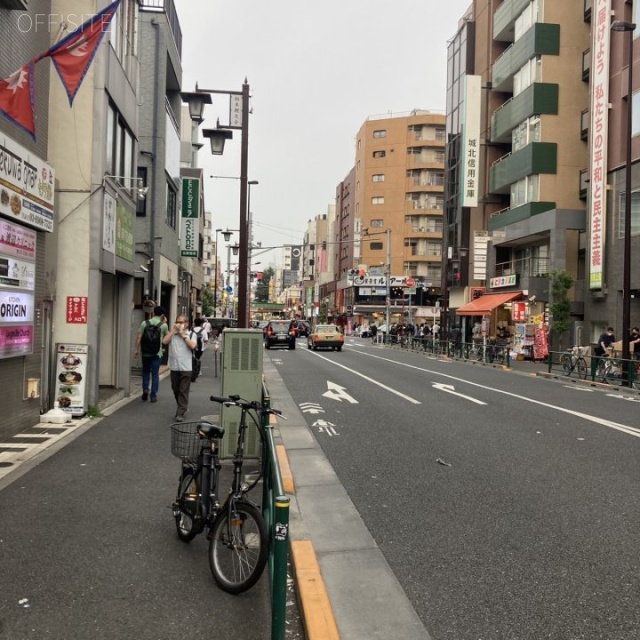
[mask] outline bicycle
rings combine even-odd
[[[189,542],[206,529],[209,542],[208,558],[211,571],[218,585],[225,591],[235,594],[248,590],[257,582],[265,567],[268,557],[269,537],[266,524],[260,509],[247,495],[256,485],[263,475],[265,457],[264,452],[266,440],[263,433],[262,418],[269,413],[283,418],[281,411],[265,408],[260,402],[250,402],[235,395],[228,397],[211,396],[210,400],[231,407],[239,407],[241,411],[236,449],[233,458],[233,477],[230,492],[222,505],[218,496],[219,476],[221,468],[219,444],[225,433],[224,428],[205,421],[171,424],[171,452],[182,460],[182,464],[176,500],[171,506],[178,536],[183,542]],[[260,471],[251,481],[242,475],[246,434],[249,424],[246,416],[251,417],[259,432],[263,446],[262,465]]]
[[[624,366],[628,364],[631,381],[628,386],[636,389],[640,389],[640,361],[633,360],[627,361],[618,358],[611,349],[607,354],[599,357],[596,373],[596,377],[602,382],[615,386],[620,386],[626,383],[627,373]]]
[[[586,361],[583,348],[575,345],[572,349],[565,353],[564,352],[560,358],[560,364],[566,376],[570,376],[574,370],[577,370],[578,377],[583,380],[587,378],[589,368]]]

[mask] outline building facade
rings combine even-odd
[[[16,123],[0,116],[0,299],[0,377],[4,390],[4,418],[0,427],[0,437],[14,434],[38,422],[41,411],[49,409],[52,362],[54,297],[49,282],[51,276],[46,267],[45,257],[47,240],[55,226],[57,210],[54,198],[55,170],[49,158],[49,113],[47,97],[49,93],[49,61],[44,61],[35,65],[33,81],[36,99],[34,106],[35,139]],[[51,2],[47,0],[33,0],[27,3],[4,0],[0,3],[0,40],[3,44],[3,54],[0,58],[0,78],[7,78],[27,62],[47,50],[51,44],[48,29],[36,28],[37,15],[51,15]],[[34,225],[24,215],[32,206],[46,211],[46,221]],[[30,186],[23,170],[29,167],[38,167],[38,180]],[[10,309],[17,303],[24,312],[13,314]],[[46,182],[40,185],[42,169],[47,171]]]
[[[526,307],[492,316],[491,334],[499,323],[511,327],[521,315],[548,323],[552,273],[569,274],[574,283],[568,294],[572,302],[573,336],[584,323],[587,231],[587,209],[580,183],[587,161],[588,144],[582,123],[589,104],[589,83],[583,72],[583,57],[590,44],[590,30],[583,0],[559,3],[540,0],[506,0],[498,5],[486,0],[476,0],[462,19],[459,30],[448,44],[446,225],[443,286],[448,292],[449,323],[458,315],[463,323],[472,312],[463,308],[478,295],[493,293],[511,294],[514,301],[523,301]]]
[[[440,294],[442,275],[442,249],[445,149],[445,114],[415,110],[408,114],[393,117],[369,118],[361,127],[356,138],[354,214],[353,230],[360,229],[359,242],[353,251],[358,257],[358,264],[351,267],[367,273],[364,279],[346,280],[345,298],[357,324],[379,321],[386,311],[386,278],[390,278],[391,322],[426,321],[432,323],[436,317],[435,302]],[[415,284],[406,287],[406,279]],[[414,307],[424,307],[421,313]]]

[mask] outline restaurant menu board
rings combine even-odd
[[[88,355],[89,349],[88,345],[72,344],[58,344],[57,349],[55,382],[56,386],[55,400],[59,403],[59,407],[75,416],[82,416],[86,413],[85,400],[86,378]]]

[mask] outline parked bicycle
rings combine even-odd
[[[615,351],[611,350],[606,355],[599,357],[596,371],[596,379],[601,382],[607,383],[614,386],[619,386],[626,384],[627,374],[626,365],[628,364],[631,381],[629,385],[631,388],[640,389],[640,361],[633,360],[626,361],[616,356]]]
[[[575,370],[580,379],[586,379],[588,374],[589,368],[586,360],[584,356],[584,348],[579,346],[574,346],[572,349],[563,354],[560,358],[560,364],[566,376],[570,376]]]
[[[234,395],[229,397],[211,396],[211,400],[229,407],[239,407],[241,411],[236,448],[233,458],[233,478],[230,492],[222,505],[219,496],[220,451],[219,446],[225,432],[224,428],[205,421],[177,423],[171,426],[171,453],[180,458],[182,463],[177,496],[172,506],[178,537],[187,543],[207,529],[209,565],[215,580],[222,589],[235,595],[252,587],[262,574],[268,558],[269,536],[264,518],[259,507],[248,498],[248,494],[256,485],[264,473],[265,441],[263,419],[268,413],[283,417],[281,411],[266,408],[260,402],[250,402]],[[259,473],[250,480],[242,475],[246,437],[249,426],[248,415],[256,426],[263,444],[262,464]]]

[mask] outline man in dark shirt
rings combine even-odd
[[[612,327],[608,327],[606,331],[599,336],[598,343],[594,351],[596,356],[602,356],[606,353],[609,348],[616,340],[614,335],[614,331]]]

